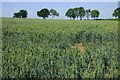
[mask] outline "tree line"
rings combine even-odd
[[[65,12],[65,16],[67,16],[69,18],[74,20],[75,19],[80,20],[78,19],[83,20],[85,17],[89,20],[90,17],[94,19],[97,19],[99,17],[100,13],[98,10],[96,10],[86,9],[85,11],[84,7],[75,7],[77,8],[72,8],[68,9],[66,13]],[[56,17],[59,17],[60,14],[54,9],[47,10],[49,9],[46,8],[44,8],[39,11],[37,11],[37,15],[38,17],[42,17],[44,19],[48,18],[50,15],[52,18],[52,19]],[[28,14],[27,10],[20,10],[19,12],[15,13],[14,14],[13,18],[26,18]],[[120,7],[119,7],[115,9],[112,15],[112,16],[116,18],[120,18]]]
[[[92,10],[92,11],[89,9],[85,10],[84,7],[75,7],[77,8],[72,8],[68,9],[65,15],[66,16],[70,18],[71,19],[72,17],[73,21],[76,17],[78,21],[78,19],[79,17],[81,21],[85,16],[86,16],[88,20],[90,16],[95,19],[99,17],[100,13],[98,10]]]

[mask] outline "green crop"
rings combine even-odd
[[[118,22],[115,20],[86,20],[82,21],[78,20],[52,20],[30,19],[2,18],[2,31],[3,36],[2,41],[3,41],[2,46],[2,56],[3,54],[2,61],[2,77],[3,79],[8,78],[12,79],[13,78],[27,78],[25,79],[32,78],[118,78],[118,76],[120,76],[118,61],[120,55],[118,51]],[[74,45],[79,43],[83,43],[82,48],[85,51],[81,52],[80,53],[81,45],[80,48]]]

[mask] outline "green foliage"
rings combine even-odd
[[[91,13],[91,17],[95,19],[96,18],[98,18],[100,14],[98,10],[92,10]]]
[[[85,12],[87,18],[89,21],[90,13],[91,15],[91,10],[89,9],[88,8]]]
[[[58,18],[59,14],[56,10],[52,9],[50,9],[50,15],[52,16],[52,20],[56,15]]]
[[[73,8],[68,9],[65,15],[66,16],[70,18],[73,18],[73,21],[77,16],[77,20],[79,16],[81,21],[82,19],[85,15],[85,11],[83,7],[78,7],[80,8],[76,8],[72,9]]]
[[[15,13],[14,14],[13,18],[26,18],[28,14],[26,10],[20,10],[19,12]]]
[[[118,18],[116,17],[120,18],[120,7],[116,9],[115,8],[113,15],[113,17]]]
[[[14,13],[13,19],[14,18],[21,18],[21,15],[19,11],[18,13]]]
[[[74,11],[76,18],[77,16],[77,20],[78,20],[79,14],[79,8],[77,6],[75,9],[74,7]]]
[[[20,10],[20,13],[22,18],[26,18],[28,14],[26,10]]]
[[[82,19],[85,15],[85,12],[84,7],[79,7],[79,16],[81,21]]]
[[[65,15],[66,16],[70,18],[70,19],[73,18],[73,21],[76,17],[76,16],[74,12],[74,9],[70,8],[69,11],[68,9]]]
[[[73,21],[76,17],[78,21],[78,18],[80,18],[80,20],[84,19],[85,15],[89,21],[89,18],[90,16],[95,19],[96,18],[98,18],[100,14],[101,13],[97,10],[92,10],[92,11],[89,9],[85,10],[84,7],[75,7],[77,8],[72,8],[68,9],[66,13],[65,12],[65,16],[69,17],[71,19],[72,17]]]
[[[118,22],[114,20],[114,21],[107,20],[93,21],[95,20],[85,21],[63,20],[50,20],[28,19],[21,19],[3,18],[2,26],[3,36],[2,55],[3,53],[2,64],[3,67],[2,72],[3,76],[2,77],[3,79],[7,78],[11,79],[12,78],[17,78],[15,79],[24,78],[26,79],[31,78],[62,78],[92,78],[90,79],[97,78],[95,79],[102,78],[118,78],[118,76],[120,76],[118,67],[119,69],[118,61],[120,57],[119,58],[120,55],[118,51],[118,41],[117,26]],[[82,55],[80,55],[80,53],[79,48],[72,48],[71,46],[78,42],[82,42],[84,45],[84,51]]]
[[[48,17],[50,14],[49,10],[45,8],[39,11],[37,11],[37,16],[39,17],[43,17],[43,19],[49,18]]]

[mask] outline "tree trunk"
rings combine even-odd
[[[89,17],[87,17],[87,20],[89,20]]]
[[[78,21],[78,16],[77,19]]]
[[[46,17],[43,17],[43,19],[46,19]]]
[[[75,18],[72,19],[75,20]]]
[[[53,15],[52,18],[53,20]]]
[[[118,16],[119,20],[120,18],[120,13]]]
[[[53,14],[52,19],[55,17]]]
[[[82,20],[82,17],[80,15],[80,20]]]

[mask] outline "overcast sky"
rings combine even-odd
[[[65,15],[66,11],[70,8],[79,7],[84,7],[86,9],[91,9],[91,10],[95,9],[100,11],[100,15],[99,18],[112,18],[112,14],[114,10],[118,7],[118,3],[116,2],[3,2],[2,5],[2,17],[13,17],[13,15],[14,13],[20,11],[18,10],[23,9],[27,10],[28,14],[28,18],[38,18],[36,14],[37,14],[37,11],[42,9],[43,8],[54,9],[58,11],[60,15],[58,18],[55,19],[66,19],[67,17]],[[51,18],[50,16],[49,18]]]

